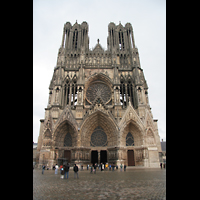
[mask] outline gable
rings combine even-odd
[[[93,52],[98,53],[103,53],[104,51],[104,50],[100,44],[98,44],[94,47]]]
[[[64,121],[66,121],[70,122],[71,126],[72,124],[73,126],[76,130],[78,129],[78,125],[72,112],[69,106],[66,106],[62,113],[59,117],[55,124],[54,131],[55,131],[60,124]]]
[[[128,107],[127,108],[127,109],[122,117],[122,118],[119,124],[120,129],[127,125],[128,124],[130,120],[134,121],[135,123],[139,125],[139,126],[142,130],[144,129],[144,125],[140,118],[139,117],[131,104],[130,103]]]

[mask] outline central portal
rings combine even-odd
[[[99,162],[98,159],[98,151],[97,150],[93,150],[92,152],[91,150],[91,162],[94,166],[95,163],[100,164],[101,163],[104,163],[104,165],[107,161],[107,151],[105,150],[101,150],[99,156],[100,154],[100,163]]]
[[[98,163],[98,151],[92,151],[91,154],[91,162],[94,166],[95,163]]]
[[[107,161],[107,151],[105,150],[101,150],[100,153],[100,163],[104,163],[104,165]]]

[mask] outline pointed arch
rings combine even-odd
[[[86,117],[82,124],[80,129],[81,135],[81,146],[83,146],[90,147],[91,137],[92,134],[97,127],[101,127],[104,131],[107,137],[107,146],[117,146],[118,142],[118,131],[119,131],[116,124],[110,116],[110,115],[103,112],[99,110],[96,110],[96,111]]]
[[[120,141],[121,145],[126,146],[139,146],[143,145],[144,141],[143,143],[143,134],[141,130],[133,120],[130,120],[126,126],[122,131],[120,131],[121,138]]]
[[[77,132],[71,123],[67,120],[66,120],[59,124],[59,125],[54,132],[54,136],[53,139],[55,142],[55,147],[62,147],[77,146],[77,142],[78,134]]]

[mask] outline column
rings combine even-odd
[[[98,150],[98,164],[100,164],[100,150]]]

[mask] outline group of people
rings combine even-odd
[[[96,173],[96,170],[97,168],[102,171],[104,170],[108,170],[108,167],[111,172],[111,167],[113,172],[116,166],[116,170],[118,170],[118,165],[114,166],[116,165],[114,163],[109,165],[107,164],[109,163],[103,164],[102,162],[99,166],[99,163],[97,166],[97,163],[93,164],[89,165],[91,166],[87,165],[87,171],[90,167],[90,173],[94,173],[92,172]],[[120,170],[121,172],[123,167],[124,169],[125,172],[126,170],[126,164],[124,164],[124,167],[121,163],[120,168]]]
[[[93,171],[96,175],[96,169],[99,168],[99,170],[103,171],[104,170],[108,170],[108,167],[110,171],[111,171],[111,167],[113,172],[115,167],[118,171],[118,165],[116,165],[116,167],[113,162],[112,166],[111,164],[108,166],[108,164],[105,164],[101,163],[100,165],[96,163],[93,166],[91,163],[91,166],[87,165],[87,171],[90,167],[90,173],[93,173]],[[68,180],[69,176],[69,170],[70,166],[68,162],[67,164],[61,165],[60,164],[60,168],[57,164],[52,168],[55,170],[55,174],[58,174],[58,169],[60,169],[61,178],[64,179],[62,178],[66,179],[66,176]],[[75,163],[73,168],[74,174],[74,178],[79,178],[78,172],[79,170],[77,165]],[[125,172],[126,170],[126,164],[124,164],[124,168],[122,164],[121,163],[120,168],[120,170],[121,172],[123,167],[124,169]],[[44,164],[42,167],[42,174],[44,174],[44,171],[46,166]],[[83,166],[81,166],[81,170],[83,170]]]
[[[167,164],[163,163],[164,164],[160,163],[160,167],[162,170],[162,166],[164,168],[167,166],[165,165]]]
[[[60,172],[62,180],[63,178],[66,179],[66,174],[67,176],[67,180],[69,177],[69,170],[70,166],[67,162],[66,166],[65,164],[60,166]],[[73,168],[74,174],[74,178],[78,177],[77,178],[77,179],[79,178],[78,173],[79,170],[77,165],[75,163]],[[55,174],[58,174],[58,170],[59,168],[57,164],[52,168],[55,169]],[[42,167],[42,174],[44,174],[45,166],[44,164]]]

